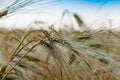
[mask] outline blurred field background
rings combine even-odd
[[[35,20],[35,19],[27,24],[27,27],[24,25],[20,28],[18,24],[14,25],[11,25],[14,27],[9,27],[9,24],[5,23],[6,19],[9,18],[8,23],[11,18],[11,16],[19,15],[23,15],[28,11],[24,10],[23,11],[21,10],[29,7],[39,3],[41,4],[45,4],[46,5],[40,8],[42,8],[48,6],[57,6],[54,4],[58,3],[59,5],[62,0],[58,0],[52,1],[44,2],[44,0],[37,0],[33,1],[29,0],[16,0],[15,3],[9,6],[4,8],[0,8],[1,10],[0,17],[1,21],[0,26],[1,24],[0,33],[0,80],[120,80],[120,46],[119,41],[120,43],[120,37],[119,26],[114,25],[113,22],[112,18],[100,18],[96,20],[94,20],[89,25],[87,22],[79,13],[71,11],[67,9],[63,10],[60,16],[58,16],[59,20],[50,23],[43,20]],[[37,9],[33,11],[32,9],[27,12],[37,13],[41,13],[41,11]],[[51,20],[55,18],[50,18]],[[98,10],[101,9],[100,7]],[[14,22],[15,23],[18,21]]]

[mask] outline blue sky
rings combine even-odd
[[[112,10],[115,10],[120,11],[119,8],[120,10],[120,0],[63,0],[64,7],[65,7],[69,9],[75,9],[75,10],[80,12],[81,9],[81,13],[83,10],[83,12],[87,10],[88,11],[93,12],[97,11],[96,12],[99,10],[105,10],[103,11],[108,10],[112,12]]]
[[[95,19],[95,18],[104,17],[116,18],[116,19],[120,18],[119,16],[120,12],[120,0],[58,0],[58,2],[53,3],[49,3],[42,5],[41,6],[42,2],[39,5],[38,3],[28,7],[20,9],[21,10],[16,11],[16,13],[23,12],[24,14],[24,12],[28,14],[29,13],[37,11],[40,12],[37,16],[32,14],[27,16],[16,15],[11,19],[11,18],[7,21],[10,23],[14,23],[15,25],[14,21],[17,19],[18,20],[16,24],[20,23],[20,24],[24,23],[22,24],[28,23],[34,20],[38,20],[39,19],[49,21],[55,21],[59,19],[60,19],[61,16],[64,10],[67,9],[71,12],[76,13],[77,13],[87,21],[91,21]],[[0,10],[1,10],[12,3],[12,1],[16,1],[14,0],[0,0]],[[49,2],[54,1],[56,0],[48,0],[45,2]],[[19,0],[22,1],[28,1],[26,0]],[[35,0],[37,1],[39,0]],[[12,11],[12,8],[11,9]],[[26,20],[25,18],[26,17]]]
[[[51,13],[57,12],[57,14],[60,13],[60,14],[66,9],[70,10],[68,11],[76,12],[82,14],[87,13],[95,15],[97,13],[101,12],[105,12],[107,11],[109,13],[114,13],[112,12],[116,13],[120,12],[120,0],[46,0],[46,2],[59,1],[54,3],[49,3],[42,5],[40,5],[44,2],[42,1],[41,0],[39,5],[37,4],[34,5],[26,8],[24,10],[24,8],[20,10],[17,11],[20,12],[18,11],[23,11],[23,10],[27,12],[27,10],[31,10],[35,11],[34,10],[42,12]],[[11,5],[9,4],[13,2],[16,0],[0,0],[0,10],[1,10],[9,5]],[[29,0],[20,0],[25,2]],[[52,5],[54,6],[49,6]],[[45,8],[40,8],[43,7]],[[35,0],[37,1],[39,0]]]

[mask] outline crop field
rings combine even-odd
[[[61,21],[57,22],[61,24],[58,27],[58,29],[55,29],[54,23],[50,26],[43,26],[49,28],[47,29],[42,28],[38,25],[43,24],[48,24],[46,23],[41,23],[41,20],[37,22],[40,23],[35,25],[38,26],[38,29],[31,28],[23,29],[11,29],[11,30],[4,28],[0,28],[0,80],[120,80],[120,32],[116,30],[110,29],[106,30],[102,28],[100,28],[96,30],[91,29],[88,25],[87,27],[85,23],[80,17],[80,16],[75,13],[73,15],[77,25],[78,25],[80,29],[78,30],[73,29],[75,28],[74,24],[66,25],[63,23],[63,19],[65,15],[64,12],[61,19]],[[6,15],[7,15],[7,11],[0,14],[1,18]],[[36,20],[35,22],[32,23],[36,23]],[[30,24],[28,27],[31,26]],[[70,12],[67,13],[70,14]]]

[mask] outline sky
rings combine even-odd
[[[17,5],[10,7],[10,11],[12,12],[13,10],[13,15],[7,18],[4,18],[0,19],[0,27],[1,25],[3,28],[3,24],[11,26],[16,25],[18,25],[20,27],[26,25],[27,25],[31,22],[35,20],[40,20],[45,21],[49,23],[54,23],[59,20],[62,15],[63,11],[67,9],[68,10],[72,13],[76,13],[87,23],[91,24],[93,22],[97,21],[99,18],[99,20],[106,19],[112,19],[114,23],[115,24],[119,25],[120,24],[119,20],[120,20],[119,12],[120,14],[120,0],[58,0],[55,2],[54,2],[55,0],[46,0],[46,2],[42,0],[41,1],[40,3],[38,2],[37,3],[30,6],[24,8],[24,7],[20,9],[16,9],[14,12],[15,7],[19,5]],[[12,4],[15,0],[0,0],[0,11],[7,9],[5,8]],[[22,1],[30,1],[28,0],[19,0]],[[35,0],[38,1],[39,1],[40,0]]]

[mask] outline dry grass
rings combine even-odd
[[[14,29],[16,30],[7,31],[3,29],[2,28],[0,32],[1,46],[1,50],[0,54],[1,54],[0,58],[1,78],[3,80],[118,80],[120,79],[119,74],[120,76],[120,61],[119,57],[120,49],[119,51],[120,46],[119,43],[120,39],[119,36],[119,32],[107,31],[100,31],[96,34],[93,34],[96,32],[92,31],[81,32],[77,31],[71,32],[66,32],[65,30],[61,30],[64,32],[59,32],[53,29],[51,30],[41,30],[43,29],[37,30],[30,30],[26,31],[20,30]]]

